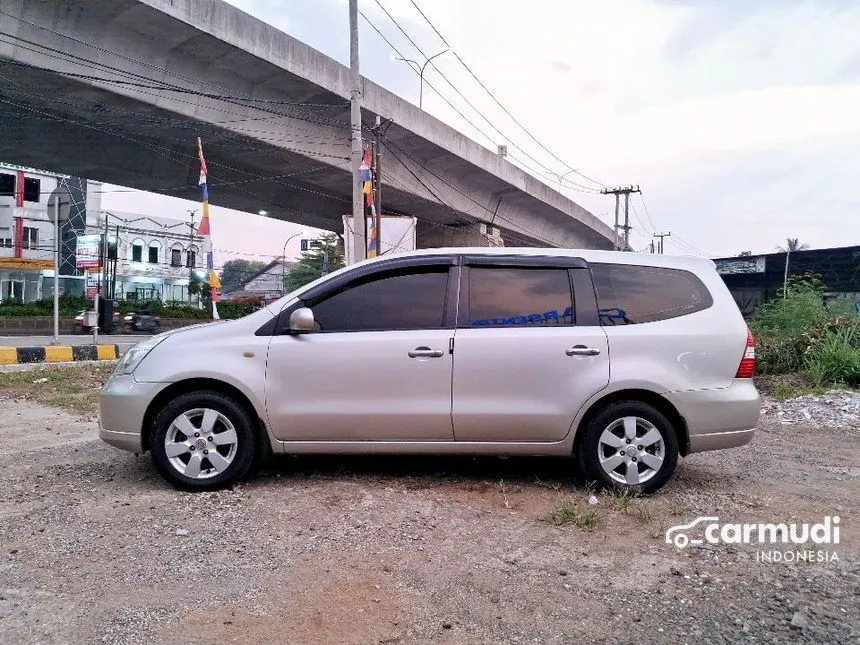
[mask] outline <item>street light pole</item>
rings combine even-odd
[[[423,77],[426,66],[434,59],[450,50],[446,49],[428,58],[422,65],[413,60],[399,57],[394,58],[414,65],[419,71],[420,82],[419,97],[419,109],[423,109]]]
[[[288,237],[284,244],[283,248],[282,257],[282,270],[281,293],[282,298],[285,294],[285,265],[286,259],[285,255],[286,251],[286,247],[290,240],[305,233],[302,231]]]

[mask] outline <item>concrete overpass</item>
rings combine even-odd
[[[199,198],[195,137],[204,137],[212,203],[245,211],[267,210],[271,216],[311,226],[340,230],[342,216],[351,212],[351,185],[349,173],[349,68],[220,0],[0,0],[0,159],[194,200]],[[475,244],[478,221],[500,228],[506,243],[611,249],[613,230],[568,198],[399,97],[363,79],[363,121],[370,127],[377,115],[392,120],[383,140],[384,211],[419,216],[419,246]]]

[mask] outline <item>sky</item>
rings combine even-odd
[[[575,201],[612,226],[615,199],[598,191],[603,186],[639,185],[643,193],[631,196],[631,244],[638,250],[646,247],[657,232],[672,232],[665,240],[666,253],[718,256],[771,252],[789,236],[816,248],[860,244],[860,37],[860,4],[854,0],[536,0],[527,4],[506,0],[414,0],[451,47],[426,68],[423,109],[492,149],[499,143]],[[349,64],[347,0],[227,0],[344,64]],[[257,216],[212,208],[213,244],[238,256],[280,256],[287,236],[300,231],[318,232],[277,221],[257,222]],[[407,58],[425,60],[383,11],[384,6],[428,57],[447,47],[409,0],[359,0],[360,9]],[[417,105],[420,79],[408,63],[400,61],[364,19],[360,19],[361,74]],[[107,191],[103,197],[104,208],[141,211],[140,204],[158,204],[182,212],[194,206],[166,197]],[[455,113],[430,86],[458,108],[483,134]],[[503,111],[460,62],[459,57],[508,112]],[[298,254],[298,237],[287,247],[287,257]],[[452,85],[475,107],[470,108]]]

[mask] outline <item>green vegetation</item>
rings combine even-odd
[[[230,292],[236,290],[252,277],[261,271],[266,266],[266,262],[256,261],[251,261],[244,259],[232,259],[224,262],[220,275],[221,288],[222,292]]]
[[[819,277],[811,272],[790,277],[787,287],[787,298],[781,292],[777,298],[763,305],[750,319],[750,327],[757,341],[757,371],[763,375],[775,375],[802,373],[809,379],[811,385],[819,387],[860,385],[860,320],[853,313],[846,315],[848,308],[842,302],[828,308],[822,301],[823,286]],[[781,391],[776,395],[788,393],[785,385],[778,385]]]
[[[209,320],[211,308],[198,309],[180,301],[151,301],[150,310],[156,315],[162,318],[171,318],[201,320]],[[19,300],[6,300],[0,303],[0,316],[24,317],[29,316],[53,316],[53,299],[48,299],[32,302],[24,303]],[[78,296],[60,296],[59,301],[59,316],[66,318],[75,316],[81,311],[92,307],[92,302]],[[218,302],[219,316],[223,319],[232,319],[242,317],[252,312],[257,308],[254,302]],[[123,315],[129,312],[140,311],[146,303],[133,300],[118,300],[119,313]]]
[[[592,530],[597,527],[601,519],[600,515],[596,510],[590,509],[584,509],[577,507],[574,501],[570,499],[561,499],[548,514],[540,519],[545,522],[557,526],[563,526],[572,524],[584,530]]]
[[[611,506],[625,514],[629,513],[639,498],[638,492],[628,489],[621,489],[612,487],[605,490]]]
[[[288,273],[285,280],[285,292],[289,293],[313,281],[322,276],[322,270],[325,258],[327,257],[329,266],[329,273],[345,267],[345,260],[337,251],[338,236],[334,234],[326,234],[311,242],[312,248],[308,252],[303,252],[300,260]]]

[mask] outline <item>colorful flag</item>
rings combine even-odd
[[[375,216],[375,205],[373,179],[373,172],[371,165],[373,156],[371,146],[365,149],[360,169],[360,178],[362,182],[362,190],[364,197],[364,207],[368,233],[367,238],[367,258],[373,258],[378,256],[378,246],[376,238],[377,234]]]
[[[216,303],[219,299],[218,290],[222,287],[214,268],[214,261],[210,228],[208,194],[208,174],[202,147],[202,140],[198,136],[198,152],[200,167],[199,184],[201,188],[201,198],[202,218],[197,233],[203,237],[203,248],[206,264],[212,304],[212,311],[213,319],[219,319]]]

